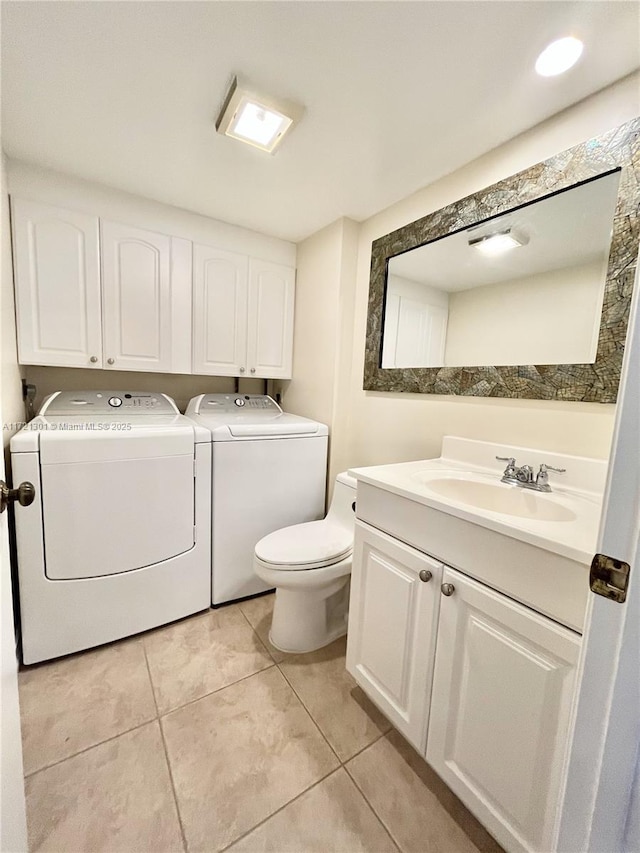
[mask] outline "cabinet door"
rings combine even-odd
[[[249,292],[247,365],[249,375],[266,378],[290,378],[292,374],[292,361],[295,273],[294,269],[266,261],[251,259]]]
[[[23,364],[35,364],[98,368],[102,366],[102,347],[98,218],[39,203],[12,198],[12,215],[17,323],[19,360]]]
[[[194,284],[193,355],[193,368],[195,373],[238,376],[246,374],[248,256],[201,245],[193,245]]]
[[[171,238],[165,235],[107,221],[101,221],[104,327],[104,365],[112,369],[171,372]]]
[[[429,763],[495,837],[508,851],[531,851],[550,850],[562,767],[566,746],[581,636],[447,567],[442,580],[455,586],[452,596],[442,596],[426,756]]]
[[[442,565],[387,535],[357,521],[352,572],[347,655],[347,668],[359,684],[398,729],[419,751],[424,752],[433,665],[439,593]]]

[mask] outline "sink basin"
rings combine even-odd
[[[436,496],[492,512],[533,520],[555,522],[567,522],[576,520],[576,513],[569,507],[563,504],[551,494],[532,491],[521,487],[483,479],[480,475],[453,473],[443,476],[441,472],[415,472],[411,478],[417,481]]]

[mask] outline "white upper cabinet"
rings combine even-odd
[[[292,357],[294,305],[295,270],[281,265],[266,261],[251,259],[249,270],[248,337],[247,364],[249,375],[271,378],[289,378],[292,374]]]
[[[19,361],[24,364],[41,364],[83,367],[102,367],[102,339],[98,217],[21,199],[12,199],[12,213]]]
[[[166,235],[107,221],[101,223],[105,366],[112,369],[169,372],[188,372],[189,365],[176,363],[173,344],[177,326],[182,316],[182,335],[189,333],[188,311],[174,317],[174,304],[185,298],[185,291],[172,273],[172,238]]]
[[[256,258],[250,254],[266,242],[240,230],[228,237],[248,250],[237,252],[205,245],[161,231],[152,230],[46,204],[12,197],[15,284],[19,357],[20,363],[62,366],[262,378],[290,378],[292,367],[295,268]],[[265,251],[287,259],[291,254],[290,247],[268,240]]]
[[[15,280],[19,357],[20,363],[127,370],[191,373],[191,241],[101,219],[97,217],[39,203],[12,198]]]
[[[293,268],[196,243],[194,247],[194,372],[216,375],[247,376],[258,378],[289,378],[292,369],[293,323],[295,272]]]
[[[193,368],[195,373],[238,376],[246,371],[248,278],[248,256],[200,245],[193,246],[194,282],[194,339]]]

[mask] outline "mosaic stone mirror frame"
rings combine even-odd
[[[575,147],[373,241],[372,251],[364,377],[364,390],[516,398],[615,403],[619,383],[640,242],[640,118]],[[593,364],[579,364],[381,369],[381,358],[387,266],[390,258],[523,205],[619,168],[620,180],[606,280],[596,359]]]

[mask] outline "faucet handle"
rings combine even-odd
[[[558,473],[565,473],[567,469],[561,468],[556,468],[543,463],[540,465],[540,469],[539,473],[545,473],[548,471],[552,471]]]
[[[549,480],[547,471],[553,471],[557,473],[565,473],[567,469],[561,468],[556,468],[542,463],[536,477],[536,485],[544,491],[551,491],[548,483]]]
[[[495,458],[500,461],[504,461],[508,463],[503,473],[503,478],[514,478],[516,470],[515,459],[514,457],[504,457],[496,456]]]

